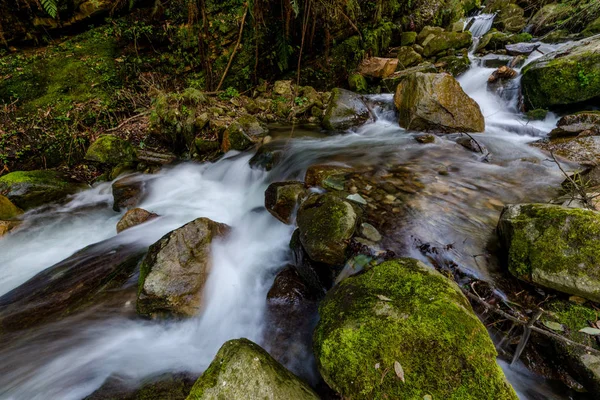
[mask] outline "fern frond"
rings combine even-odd
[[[41,2],[42,7],[47,14],[52,18],[56,18],[58,10],[58,5],[57,0],[40,0]]]

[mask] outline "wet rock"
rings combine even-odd
[[[275,81],[273,88],[273,92],[278,95],[284,97],[289,98],[291,99],[293,95],[293,90],[292,81],[290,80],[281,80],[279,81]]]
[[[30,327],[49,321],[56,321],[86,306],[97,303],[97,299],[123,286],[132,275],[139,261],[145,252],[145,247],[135,244],[122,245],[110,240],[84,248],[68,258],[46,269],[11,291],[0,297],[0,332],[13,331]]]
[[[226,342],[221,348],[208,368],[196,382],[191,390],[188,400],[215,399],[241,400],[252,399],[279,400],[278,399],[318,400],[319,398],[310,387],[277,362],[261,347],[246,339],[237,339]]]
[[[116,181],[112,184],[113,202],[113,210],[117,211],[117,212],[123,209],[131,209],[136,207],[142,200],[145,195],[146,183],[140,175],[130,175],[132,176],[127,176]]]
[[[358,93],[362,93],[364,94],[368,92],[368,84],[364,76],[359,73],[354,73],[349,75],[348,82],[350,89]]]
[[[297,207],[301,202],[307,193],[303,182],[297,182],[288,181],[284,182],[278,182],[270,184],[265,193],[265,208],[276,218],[286,224],[290,224],[294,213]]]
[[[487,148],[482,144],[469,137],[465,136],[460,136],[456,141],[456,143],[473,152],[478,153],[487,154],[488,152]]]
[[[548,152],[554,152],[555,155],[580,164],[595,164],[600,163],[600,136],[583,136],[554,138],[550,140],[544,139],[533,143],[532,145]]]
[[[270,303],[290,305],[297,304],[307,301],[315,301],[319,298],[315,294],[305,283],[297,271],[293,266],[287,266],[279,273],[277,275],[272,286],[267,295],[267,299]]]
[[[304,283],[306,284],[310,292],[315,294],[318,298],[324,295],[325,291],[330,288],[334,281],[336,273],[336,270],[329,265],[311,260],[300,240],[300,232],[297,228],[292,235],[289,245],[292,255],[293,265]]]
[[[345,176],[354,170],[352,168],[335,165],[323,165],[319,164],[317,165],[313,165],[308,168],[305,175],[305,180],[304,180],[306,187],[320,187],[337,190],[343,190],[344,186]]]
[[[517,43],[515,44],[511,44],[504,46],[508,54],[513,56],[517,56],[522,55],[528,56],[539,48],[541,44],[537,43]]]
[[[128,142],[114,135],[102,135],[89,147],[85,155],[85,160],[104,164],[115,165],[123,163],[132,163],[136,161],[136,155],[133,146]]]
[[[418,131],[451,133],[452,132],[483,132],[485,128],[485,121],[478,104],[464,92],[457,81],[450,74],[431,74],[415,73],[404,80],[399,84],[394,97],[394,102],[399,112],[399,124],[404,128]]]
[[[375,227],[368,223],[362,223],[360,226],[360,235],[369,240],[373,242],[377,242],[381,241],[382,237]]]
[[[227,152],[231,150],[244,151],[260,141],[260,139],[268,133],[268,129],[252,115],[243,115],[229,125],[223,134],[221,145],[221,149],[223,152]]]
[[[214,239],[223,237],[228,233],[230,228],[224,224],[218,223],[206,218],[199,218],[167,234],[151,246],[140,267],[140,272],[137,305],[138,314],[149,316],[160,316],[164,314],[184,317],[188,317],[198,314],[202,305],[202,292],[211,267],[211,244]]]
[[[252,168],[263,169],[269,171],[275,166],[279,163],[283,154],[283,150],[279,148],[277,144],[273,142],[269,142],[271,143],[266,143],[259,147],[257,151],[254,156],[250,159],[249,164]]]
[[[506,380],[501,369],[496,363],[496,351],[486,329],[473,312],[469,303],[456,284],[417,260],[404,258],[382,263],[359,275],[347,278],[329,291],[319,310],[320,320],[314,333],[314,349],[318,368],[327,384],[345,398],[419,399],[429,397],[437,399],[459,398],[463,400],[488,398],[517,400],[517,396]]]
[[[118,223],[116,228],[118,233],[130,228],[141,224],[158,217],[158,214],[152,213],[140,208],[135,208],[126,212],[125,214]]]
[[[21,225],[21,221],[11,220],[0,220],[0,238],[4,236],[14,229]]]
[[[488,79],[488,84],[491,83],[497,82],[499,80],[508,80],[516,78],[518,74],[514,69],[510,68],[507,66],[501,66],[492,73]]]
[[[332,95],[330,100],[322,122],[325,129],[332,131],[342,131],[359,126],[372,119],[371,112],[361,97],[355,93],[344,89],[336,88],[332,90]]]
[[[81,189],[83,185],[74,182],[70,180],[66,179],[64,175],[58,172],[49,170],[38,170],[36,171],[18,171],[10,173],[0,177],[0,195],[3,195],[18,207],[25,210],[41,206],[45,204],[59,201]]]
[[[88,396],[83,400],[143,400],[150,399],[173,400],[185,400],[187,397],[198,375],[186,373],[168,373],[144,378],[141,382],[116,375],[112,375],[108,377],[101,387]]]
[[[411,47],[407,46],[403,46],[398,49],[398,56],[397,54],[399,69],[405,69],[414,66],[418,64],[423,60],[422,56],[418,53]],[[392,74],[388,74],[387,77]],[[392,73],[396,71],[394,70]]]
[[[582,135],[590,136],[591,135],[600,135],[600,111],[584,111],[562,117],[557,124],[557,128],[550,132],[549,136],[552,138]]]
[[[417,38],[417,32],[402,32],[401,35],[401,46],[409,46],[415,43]]]
[[[427,144],[436,142],[435,141],[435,135],[429,134],[425,134],[427,135],[421,135],[415,136],[415,140],[420,143],[423,144]]]
[[[548,288],[596,301],[600,301],[600,214],[594,211],[569,208],[546,204],[506,205],[499,220],[497,231],[507,253],[508,270],[518,278]]]
[[[387,78],[382,80],[383,85],[387,88],[388,91],[394,93],[399,83],[401,82],[409,76],[417,72],[428,73],[434,73],[438,72],[437,68],[431,63],[427,62],[428,63],[423,63],[417,66],[398,71],[391,75]]]
[[[600,75],[598,71],[600,67],[600,35],[566,45],[555,51],[545,55],[525,66],[523,70],[522,87],[524,102],[529,109],[538,108],[545,108],[582,102],[593,99],[600,96]]]
[[[527,20],[524,15],[524,10],[512,0],[491,0],[486,3],[486,12],[496,13],[496,17],[494,20],[494,26],[503,31],[508,32],[521,32],[527,23]]]
[[[513,57],[505,55],[492,54],[488,54],[480,59],[481,66],[487,68],[497,68],[503,66],[507,66]]]
[[[435,65],[439,72],[446,72],[456,77],[459,76],[465,72],[470,69],[471,62],[468,56],[446,56],[438,59]]]
[[[398,59],[390,58],[375,57],[371,57],[363,60],[358,67],[358,71],[361,75],[366,76],[377,78],[383,78],[387,77],[393,73],[398,66]]]
[[[449,49],[457,49],[468,48],[472,42],[471,32],[447,32],[440,28],[427,26],[421,31],[417,37],[417,43],[423,47],[423,51],[422,53],[424,57],[431,57]]]
[[[138,161],[153,165],[165,165],[173,163],[178,157],[174,154],[165,150],[158,151],[144,150],[138,149],[136,153]]]
[[[23,213],[23,211],[12,203],[7,197],[0,195],[0,220],[8,220],[16,217]]]
[[[193,141],[198,155],[206,155],[220,152],[221,147],[220,143],[215,140],[209,140],[202,138],[197,138]]]
[[[332,265],[342,264],[346,258],[346,250],[349,241],[354,233],[357,221],[357,214],[351,204],[330,193],[320,195],[314,194],[304,201],[297,213],[297,223],[300,233],[300,242],[312,260]]]

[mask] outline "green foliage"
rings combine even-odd
[[[53,18],[56,18],[58,11],[58,4],[57,0],[40,0],[42,7],[47,14]]]
[[[233,87],[227,87],[224,92],[219,92],[218,97],[223,100],[227,100],[235,97],[239,97],[240,95],[239,91]]]

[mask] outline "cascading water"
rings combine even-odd
[[[262,343],[265,321],[265,297],[276,272],[289,262],[288,244],[293,228],[277,221],[264,208],[264,192],[269,182],[288,179],[301,179],[306,168],[313,163],[334,162],[360,166],[402,162],[417,174],[426,188],[411,199],[410,210],[394,238],[399,254],[425,259],[410,242],[415,238],[430,243],[445,245],[456,242],[450,254],[458,265],[484,279],[493,279],[498,265],[472,256],[484,253],[497,219],[499,202],[540,201],[549,195],[548,188],[561,182],[561,174],[538,150],[524,145],[555,126],[556,117],[551,114],[543,121],[527,123],[516,111],[516,99],[503,100],[486,90],[487,78],[493,70],[476,64],[459,80],[466,92],[479,103],[486,118],[486,132],[476,138],[492,152],[492,162],[486,163],[454,142],[455,135],[447,135],[426,146],[413,140],[414,134],[398,127],[391,105],[391,95],[370,96],[378,116],[376,121],[348,134],[328,137],[315,133],[310,137],[295,137],[283,142],[284,154],[280,163],[269,173],[249,168],[250,155],[232,153],[214,164],[185,163],[146,177],[150,191],[140,207],[159,214],[161,218],[116,235],[115,226],[120,217],[111,210],[110,184],[105,183],[78,194],[69,204],[26,214],[23,228],[0,240],[0,294],[7,293],[34,275],[85,246],[102,241],[106,244],[87,251],[98,251],[118,244],[148,246],[166,233],[198,217],[206,217],[229,224],[233,229],[232,236],[214,245],[214,264],[206,289],[206,304],[202,315],[186,321],[159,322],[136,319],[134,310],[135,282],[88,312],[77,313],[60,321],[23,331],[0,344],[0,399],[80,399],[94,391],[110,376],[115,374],[134,380],[166,371],[185,371],[199,373],[205,369],[220,346],[228,339],[243,337]],[[502,365],[522,399],[563,398],[529,372]],[[493,17],[477,16],[471,27],[473,34],[480,36],[488,30]],[[302,367],[290,366],[296,373],[314,382],[314,367],[308,354]],[[451,175],[440,173],[441,169],[453,171]]]
[[[481,13],[468,19],[465,24],[465,28],[468,28],[472,35],[473,39],[473,43],[472,50],[474,50],[479,42],[479,39],[489,31],[492,27],[496,14],[489,14]]]

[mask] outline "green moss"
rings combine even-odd
[[[135,151],[130,143],[113,135],[102,135],[90,146],[85,156],[85,160],[113,165],[117,165],[123,163],[133,163],[136,159]]]
[[[543,120],[547,117],[548,111],[544,109],[535,109],[527,112],[526,115],[529,120]]]
[[[8,220],[13,218],[21,214],[22,210],[15,206],[9,199],[4,196],[0,195],[0,220]]]
[[[358,73],[354,73],[349,76],[348,81],[350,89],[356,92],[361,93],[367,93],[368,89],[368,85],[366,80],[364,76]]]
[[[80,186],[75,184],[64,179],[63,175],[55,171],[46,170],[44,171],[16,171],[0,177],[0,194],[4,195],[9,199],[17,206],[23,209],[30,209],[48,203],[59,200],[70,194],[74,193]]]
[[[314,335],[315,352],[319,369],[326,382],[345,398],[362,399],[421,399],[428,394],[434,398],[462,400],[475,399],[517,399],[515,393],[506,382],[502,372],[495,362],[496,352],[485,328],[471,311],[470,306],[456,285],[419,262],[411,259],[400,259],[381,264],[359,276],[348,278],[329,292],[319,311],[321,318]],[[403,367],[405,382],[400,381],[393,370],[396,360]]]

